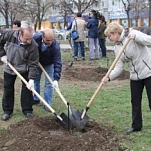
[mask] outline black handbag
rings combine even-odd
[[[79,38],[79,35],[77,30],[77,22],[75,18],[76,28],[76,29],[72,30],[71,33],[71,37],[74,41],[75,40]]]

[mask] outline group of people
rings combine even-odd
[[[35,33],[31,26],[27,24],[21,25],[20,21],[14,21],[13,30],[1,31],[0,38],[0,52],[1,60],[4,64],[3,63],[4,77],[4,91],[2,101],[2,106],[3,112],[2,120],[6,121],[9,120],[13,112],[14,106],[14,99],[15,101],[14,90],[15,92],[14,86],[17,75],[13,71],[8,65],[8,61],[15,68],[28,83],[27,86],[22,80],[21,96],[20,101],[21,99],[21,105],[23,114],[28,118],[33,117],[33,104],[36,104],[40,102],[36,96],[32,94],[31,88],[34,88],[40,94],[40,82],[42,71],[40,70],[39,63],[40,63],[52,79],[53,81],[53,85],[49,83],[48,78],[45,79],[44,98],[46,102],[50,105],[52,104],[53,91],[53,87],[58,87],[58,82],[61,76],[62,65],[61,58],[60,47],[58,42],[54,38],[54,34],[52,29],[46,29],[42,32]],[[47,111],[49,111],[45,105],[44,108]]]
[[[105,40],[106,36],[105,36],[104,32],[106,28],[106,23],[105,18],[104,16],[99,14],[97,11],[93,10],[92,9],[89,15],[89,19],[87,23],[82,17],[81,13],[74,13],[73,15],[74,19],[69,25],[67,28],[67,30],[71,29],[71,31],[73,30],[77,30],[79,35],[79,38],[75,40],[73,40],[73,53],[74,61],[76,61],[78,60],[78,56],[82,57],[82,60],[85,60],[85,56],[84,43],[86,40],[86,36],[85,31],[88,30],[89,52],[90,50],[90,60],[100,59],[100,52],[99,47],[101,50],[102,54],[101,58],[106,58],[106,51]]]
[[[49,75],[54,81],[54,86],[58,87],[58,82],[60,78],[62,66],[61,59],[60,47],[58,43],[54,38],[54,35],[51,29],[46,29],[42,32],[33,34],[33,29],[29,26],[21,26],[19,30],[11,30],[0,33],[0,53],[1,59],[4,63],[3,67],[4,69],[4,92],[2,100],[2,106],[4,113],[2,117],[3,120],[8,120],[13,112],[14,104],[14,84],[16,79],[16,75],[7,65],[7,61],[11,63],[24,78],[28,81],[28,85],[26,85],[22,82],[21,98],[21,102],[22,112],[29,118],[33,116],[33,111],[32,107],[34,99],[34,103],[40,103],[37,97],[32,95],[31,87],[34,87],[37,92],[40,93],[40,80],[42,72],[38,65],[39,61],[41,63]],[[141,131],[143,125],[141,105],[142,99],[142,93],[145,86],[149,103],[150,111],[151,109],[151,53],[147,46],[151,46],[151,36],[145,34],[141,32],[134,29],[129,28],[125,30],[123,26],[115,22],[111,22],[107,27],[104,32],[109,39],[115,43],[115,55],[117,55],[121,49],[127,37],[130,41],[108,77],[103,77],[101,82],[106,83],[113,80],[119,76],[123,69],[124,63],[129,61],[130,65],[130,89],[131,93],[132,115],[132,124],[130,128],[126,131],[128,135],[133,132]],[[45,82],[44,97],[48,104],[52,104],[52,98],[53,90],[52,86],[46,78]],[[89,36],[91,35],[90,40],[90,45],[96,41],[98,33],[92,34],[90,31]],[[97,23],[96,18],[92,17],[87,25],[90,29],[92,25],[95,25],[90,22],[93,21]],[[79,19],[77,19],[72,26],[75,26],[76,22],[81,22],[84,26],[84,22]],[[102,19],[104,29],[105,23],[104,18]],[[91,54],[92,59],[94,59],[93,51]],[[105,43],[102,39],[100,43]],[[76,43],[75,45],[76,49],[78,47]],[[94,48],[91,46],[91,52]],[[92,14],[90,16],[94,15],[92,10]],[[80,40],[80,44],[83,45],[81,41]]]

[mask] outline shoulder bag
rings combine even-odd
[[[79,38],[79,35],[77,29],[77,22],[75,18],[76,29],[75,27],[75,29],[71,31],[71,37],[74,41],[75,40]]]

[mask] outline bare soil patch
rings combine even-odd
[[[124,139],[115,132],[113,127],[107,125],[99,124],[93,121],[89,121],[85,127],[85,132],[81,132],[75,129],[69,131],[56,122],[56,119],[51,117],[34,117],[34,118],[19,122],[15,124],[10,125],[10,130],[4,131],[0,133],[0,150],[19,151],[111,151],[115,150],[122,151],[126,150],[119,145],[119,140]],[[106,74],[107,70],[106,68],[95,67],[88,64],[84,64],[80,61],[72,66],[67,68],[65,65],[63,65],[62,78],[71,82],[74,81],[100,81],[105,74]],[[129,79],[129,72],[124,71],[118,79],[120,80]],[[1,81],[0,80],[2,86],[2,79]]]
[[[100,125],[92,121],[88,122],[85,128],[86,132],[82,133],[82,132],[71,130],[73,131],[69,131],[58,124],[54,118],[46,117],[38,117],[30,119],[17,123],[18,124],[11,125],[11,129],[4,133],[0,135],[0,150],[19,151],[53,151],[106,151],[110,151],[115,149],[120,151],[125,150],[118,144],[119,136],[114,133],[112,127],[111,127]]]
[[[92,65],[90,64],[86,66],[82,63],[77,65],[77,61],[76,64],[70,67],[69,65],[69,67],[65,67],[63,71],[62,72],[62,78],[72,81],[72,80],[85,81],[101,81],[101,80],[106,73],[107,73],[108,69],[106,68],[98,67],[94,66],[90,66]],[[116,79],[120,80],[124,80],[129,78],[129,72],[125,71],[123,71],[119,77]]]

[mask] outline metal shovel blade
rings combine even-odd
[[[65,113],[61,113],[60,117],[63,119],[61,120],[58,118],[57,117],[56,122],[60,124],[62,126],[66,128],[67,128],[70,123],[69,122],[68,117]]]
[[[70,114],[70,119],[72,122],[77,128],[82,130],[85,126],[89,119],[89,117],[85,114],[83,118],[81,120],[81,118],[83,111],[84,110],[80,111],[78,110],[74,112],[72,112],[71,116]]]

